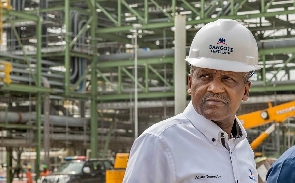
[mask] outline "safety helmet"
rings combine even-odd
[[[239,23],[235,20],[227,19],[219,19],[215,21],[207,24],[200,29],[196,34],[192,42],[189,53],[185,60],[190,64],[197,67],[213,69],[218,70],[238,72],[248,72],[260,69],[258,65],[258,49],[256,41],[251,32],[246,27]]]
[[[47,165],[43,165],[43,168],[46,169],[47,169]]]
[[[26,167],[29,169],[31,169],[31,166],[29,165]]]

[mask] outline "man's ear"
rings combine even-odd
[[[242,100],[243,101],[247,101],[249,97],[247,94],[244,94]]]
[[[245,87],[244,94],[242,99],[243,101],[247,101],[249,97],[250,90],[251,84],[251,82],[247,82],[245,85]]]
[[[188,90],[187,91],[190,96],[191,93],[191,77],[189,73],[188,78]]]

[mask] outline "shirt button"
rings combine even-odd
[[[217,140],[214,138],[212,138],[212,142],[215,142]]]

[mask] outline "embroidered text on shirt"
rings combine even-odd
[[[195,179],[208,179],[213,178],[218,179],[216,178],[221,178],[221,176],[219,175],[197,175],[196,174]]]

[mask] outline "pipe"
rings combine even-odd
[[[25,123],[35,121],[36,112],[21,113],[13,112],[0,112],[0,123]],[[65,116],[50,115],[49,119],[50,121],[50,125],[59,126],[78,127],[84,127],[84,123],[85,123],[89,124],[89,120],[86,118],[76,118]],[[45,115],[41,115],[41,122],[44,123],[45,119]]]
[[[0,147],[30,147],[32,146],[32,142],[28,140],[27,141],[28,137],[23,137],[25,138],[5,138],[1,139]],[[50,134],[50,138],[51,140],[62,141],[64,142],[70,139],[70,141],[84,141],[84,140],[88,141],[90,140],[89,135],[85,136],[83,136],[75,134]],[[118,142],[124,143],[128,142],[132,142],[132,141],[131,137],[121,137],[117,136],[115,141]],[[105,142],[106,138],[107,137],[103,136],[99,139]]]
[[[84,68],[84,59],[75,57],[73,57],[72,60],[72,70],[70,78],[72,82],[73,83],[74,83],[78,80],[77,78],[81,77],[83,74],[85,66]],[[77,35],[80,29],[81,30],[82,28],[84,23],[85,24],[87,22],[85,19],[79,20],[80,18],[81,17],[79,12],[72,12],[75,14],[71,17],[72,19],[72,32],[74,32],[74,35]],[[78,92],[82,92],[85,88],[85,80],[79,84]],[[82,44],[82,40],[81,37],[79,37],[77,47],[80,47],[80,44]]]
[[[29,63],[37,63],[37,59],[31,58],[26,58],[23,56],[12,54],[5,52],[0,52],[0,56],[11,58],[15,59],[24,60],[29,59],[27,60],[31,62]],[[56,62],[42,59],[41,62],[43,64],[44,64],[52,66],[56,66],[57,63]],[[60,51],[60,48],[59,49]]]
[[[12,74],[10,75],[13,75],[13,73],[21,73],[28,74],[29,76],[30,72],[31,71],[20,68],[17,68],[13,67],[12,70]],[[48,76],[54,78],[63,79],[64,77],[63,78],[62,73],[58,74],[54,74],[50,73],[51,74],[45,73],[41,73],[43,77],[44,76]]]
[[[49,137],[50,131],[50,119],[49,121],[50,115],[50,102],[49,93],[45,93],[44,96],[44,112],[43,133],[44,151],[44,159],[47,165],[50,165],[50,154],[49,156],[50,148],[50,141]],[[50,84],[46,77],[42,77],[43,85],[44,87],[49,88],[50,88]]]
[[[287,39],[280,39],[268,41],[262,41],[257,42],[258,48],[261,49],[273,48],[288,47],[295,47],[295,38],[289,38]],[[155,50],[145,51],[139,51],[138,53],[138,57],[139,59],[144,58],[150,58],[165,57],[163,56],[169,57],[173,57],[174,55],[174,49],[153,49]],[[116,54],[106,55],[106,54],[98,56],[98,59],[101,61],[106,61],[125,60],[131,60],[134,58],[133,57],[132,53],[120,53]],[[186,48],[186,52],[188,53],[189,49],[190,48]]]

